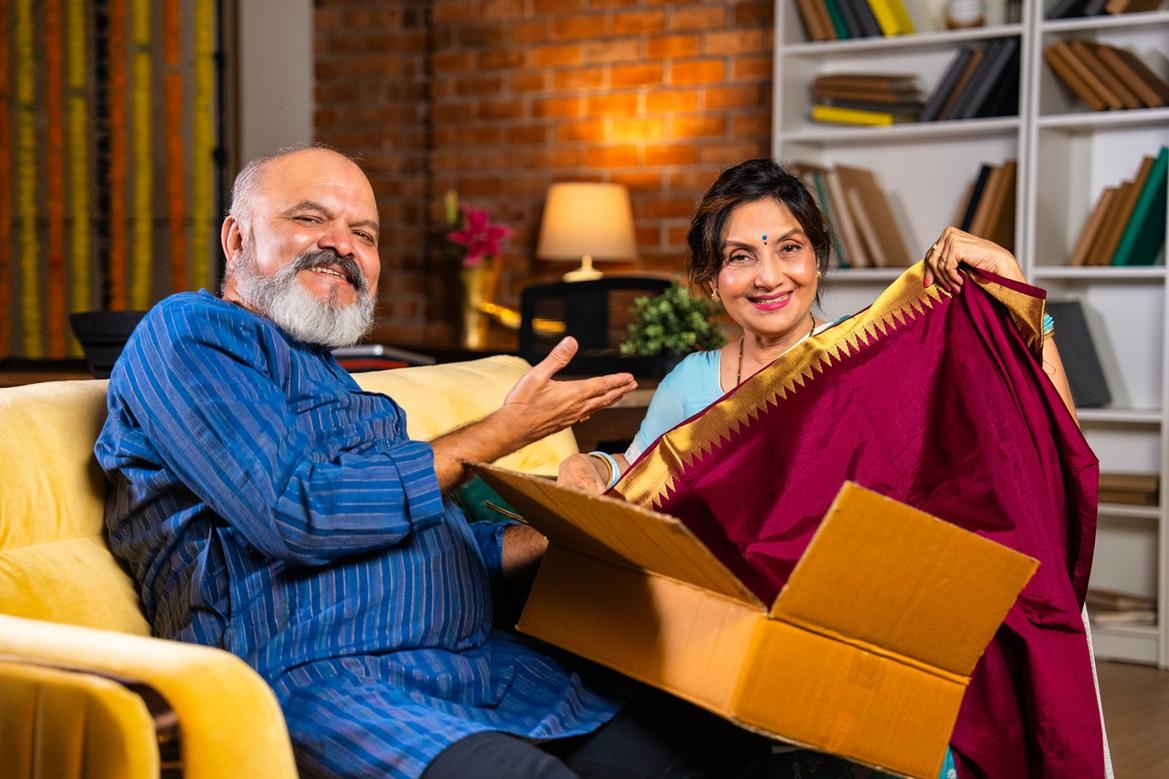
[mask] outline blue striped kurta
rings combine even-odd
[[[156,306],[137,328],[110,378],[108,418],[94,451],[113,483],[106,516],[111,548],[128,566],[139,584],[144,609],[159,636],[222,647],[242,657],[272,685],[281,703],[304,775],[415,777],[447,745],[476,731],[497,730],[538,739],[587,733],[609,718],[618,707],[614,700],[587,688],[572,668],[514,636],[492,629],[490,582],[499,577],[502,524],[471,524],[439,492],[430,444],[406,438],[404,411],[385,395],[363,392],[326,351],[292,340],[269,321],[204,292],[176,294]]]

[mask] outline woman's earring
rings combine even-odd
[[[712,289],[710,295],[711,300],[715,301],[719,301],[720,299],[717,289]]]
[[[819,280],[822,278],[822,272],[818,270],[817,269],[816,275],[816,279]]]

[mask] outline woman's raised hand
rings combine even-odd
[[[964,282],[964,277],[958,270],[960,262],[1014,281],[1026,282],[1018,263],[1012,253],[999,245],[951,226],[946,228],[941,235],[927,251],[924,260],[925,265],[923,280],[926,287],[936,282],[947,291],[956,292]]]

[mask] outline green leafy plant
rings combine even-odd
[[[694,351],[718,348],[726,342],[720,327],[712,320],[720,308],[712,301],[691,296],[688,290],[675,282],[659,295],[635,298],[631,309],[632,319],[627,336],[620,346],[620,353],[628,355],[656,355],[662,353],[684,354]]]

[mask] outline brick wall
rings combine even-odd
[[[534,259],[542,202],[549,183],[568,179],[625,182],[632,195],[642,269],[681,271],[686,227],[699,197],[721,169],[742,159],[769,154],[773,13],[771,0],[320,0],[316,7],[316,127],[319,138],[364,157],[382,201],[385,332],[403,340],[452,339],[454,280],[440,271],[441,195],[448,189],[516,229],[507,249],[501,299],[514,302],[522,285],[533,278],[553,278],[567,268]]]

